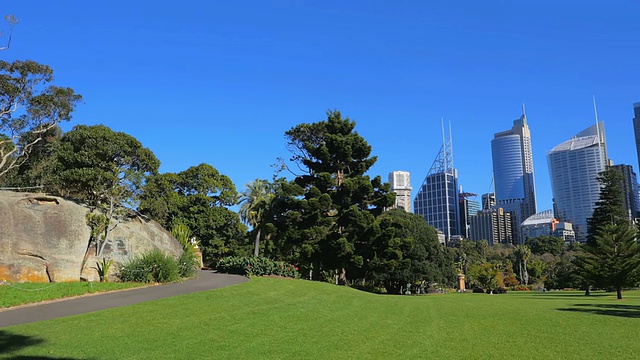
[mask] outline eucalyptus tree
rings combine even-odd
[[[10,62],[0,61],[0,177],[25,162],[35,145],[42,140],[42,136],[61,122],[70,120],[72,112],[81,100],[81,96],[75,93],[73,89],[66,87],[60,87],[52,85],[53,77],[53,71],[49,66],[40,64],[32,60],[22,61]]]

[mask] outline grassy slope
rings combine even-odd
[[[132,288],[147,285],[142,283],[120,283],[116,282],[112,283],[72,282],[60,282],[56,283],[25,283],[5,284],[0,287],[0,308],[9,307],[23,304],[34,303],[49,300],[82,295],[91,293]]]
[[[570,359],[637,358],[640,348],[636,333],[640,326],[640,293],[625,293],[625,300],[618,302],[609,293],[587,298],[577,293],[511,293],[506,295],[456,294],[417,296],[390,296],[370,294],[347,288],[307,281],[258,278],[242,285],[51,321],[0,329],[0,345],[18,339],[36,344],[9,352],[0,352],[0,356],[41,355],[56,357],[107,359],[252,359],[275,358],[293,359],[420,358],[555,358]]]

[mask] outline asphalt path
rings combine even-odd
[[[52,319],[134,304],[184,294],[199,292],[242,283],[248,281],[246,277],[237,275],[219,274],[204,270],[199,272],[198,276],[181,283],[175,283],[95,294],[67,299],[56,300],[43,303],[33,304],[0,310],[0,328],[10,326]]]

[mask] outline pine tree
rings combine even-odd
[[[592,215],[587,222],[588,231],[587,238],[587,243],[592,244],[594,240],[599,228],[608,224],[629,224],[629,219],[624,209],[624,194],[622,186],[623,180],[623,176],[621,172],[612,167],[607,167],[607,169],[599,174],[598,178],[601,188],[599,200],[597,201]]]
[[[342,118],[339,111],[327,111],[327,120],[309,124],[301,124],[286,132],[289,147],[293,152],[292,160],[305,173],[296,177],[295,182],[304,192],[298,220],[300,231],[307,234],[307,238],[299,237],[304,257],[313,263],[314,277],[318,276],[320,271],[335,271],[338,284],[346,284],[348,267],[360,268],[363,264],[363,257],[359,249],[367,243],[366,233],[376,217],[393,204],[395,197],[389,190],[389,185],[383,183],[379,176],[372,179],[365,174],[378,159],[371,155],[371,146],[354,129],[356,124],[348,118]]]
[[[618,299],[622,299],[622,288],[636,286],[640,281],[640,245],[636,239],[636,228],[623,224],[608,224],[600,227],[592,242],[583,246],[584,254],[576,256],[575,262],[582,277],[597,287],[612,287],[616,289]]]

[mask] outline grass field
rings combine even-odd
[[[146,284],[139,283],[103,283],[81,282],[59,282],[57,283],[17,283],[13,284],[7,283],[0,285],[0,308],[4,308],[19,305],[76,296],[92,293],[138,287]]]
[[[637,359],[640,353],[638,334],[640,327],[640,292],[625,292],[623,301],[615,301],[615,294],[596,293],[588,298],[577,292],[515,293],[496,295],[455,293],[419,296],[376,295],[328,284],[297,280],[255,278],[246,283],[222,289],[171,298],[67,318],[0,329],[0,358],[95,359],[401,359]]]

